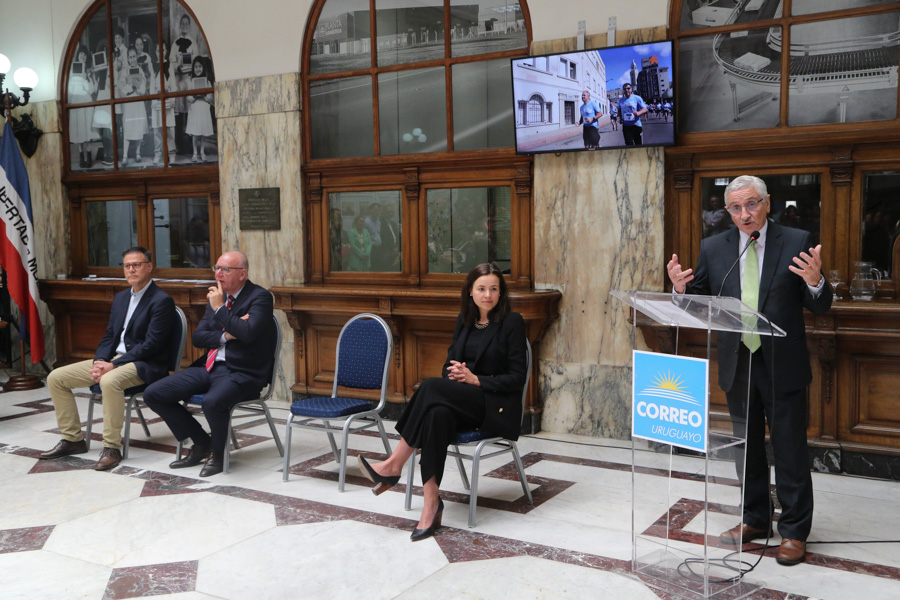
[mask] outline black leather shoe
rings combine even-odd
[[[63,439],[51,450],[39,454],[38,458],[42,460],[51,459],[77,454],[82,454],[88,451],[87,445],[85,440],[74,442]]]
[[[223,472],[224,451],[210,451],[206,463],[200,473],[200,477],[208,477]]]
[[[441,527],[442,515],[444,505],[441,499],[439,497],[439,505],[431,526],[423,529],[415,528],[410,537],[411,541],[416,542],[433,536],[435,532]]]
[[[391,488],[399,482],[401,476],[383,476],[377,473],[366,460],[363,456],[359,456],[358,459],[362,475],[371,481],[376,484],[372,489],[373,494],[378,495]]]
[[[201,463],[206,459],[210,448],[194,444],[186,456],[169,464],[170,468],[174,469],[191,467]]]

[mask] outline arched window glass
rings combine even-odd
[[[352,284],[458,284],[459,277],[479,262],[493,261],[511,275],[512,286],[528,287],[531,274],[530,252],[531,158],[514,153],[514,132],[517,119],[549,120],[551,105],[538,96],[535,106],[513,103],[510,59],[526,56],[531,38],[525,3],[502,0],[319,0],[312,10],[303,57],[305,200],[310,218],[308,281]],[[540,58],[539,69],[549,69],[546,58]]]
[[[69,142],[67,167],[72,173],[193,166],[217,163],[216,128],[214,110],[214,69],[206,40],[193,15],[180,0],[104,0],[96,3],[86,21],[74,37],[66,60],[64,101]]]
[[[482,137],[468,135],[475,123],[490,126],[511,114],[511,83],[508,61],[495,59],[525,54],[528,47],[528,35],[521,3],[508,0],[481,0],[475,3],[452,0],[329,0],[321,3],[312,35],[308,62],[310,143],[309,158],[319,159],[412,154],[509,147],[515,142],[512,120]],[[483,85],[481,96],[455,94],[456,86]]]
[[[187,5],[179,0],[98,0],[91,5],[75,29],[65,55],[61,91],[62,127],[65,140],[63,179],[69,191],[73,270],[75,275],[93,274],[121,277],[121,251],[137,244],[153,250],[155,267],[170,276],[198,276],[219,250],[218,193],[218,149],[214,97],[215,74],[209,47],[199,23]]]

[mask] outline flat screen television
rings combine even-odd
[[[633,147],[638,142],[645,146],[673,145],[675,141],[674,111],[676,94],[672,55],[673,43],[669,40],[656,42],[511,59],[515,122],[516,152],[525,154]]]

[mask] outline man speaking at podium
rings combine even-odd
[[[806,389],[812,378],[806,341],[803,307],[819,315],[831,307],[832,292],[821,272],[821,244],[811,248],[809,231],[788,228],[766,219],[771,207],[765,183],[755,176],[742,176],[733,180],[724,191],[726,209],[737,227],[703,240],[696,270],[683,270],[675,254],[667,264],[667,273],[676,293],[729,296],[739,298],[786,332],[786,338],[719,332],[717,346],[719,384],[726,394],[735,435],[746,438],[746,469],[744,475],[744,503],[742,523],[720,535],[721,543],[733,546],[770,535],[772,512],[769,494],[769,473],[765,447],[765,427],[768,422],[773,450],[777,497],[783,509],[777,526],[782,539],[776,558],[780,564],[791,565],[803,562],[813,514],[813,489],[808,461],[806,432],[808,416]],[[737,465],[739,478],[742,474],[740,459]],[[749,384],[749,411],[747,406]]]

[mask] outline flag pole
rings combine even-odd
[[[38,389],[43,386],[40,379],[34,375],[27,374],[25,360],[26,352],[24,340],[20,336],[20,351],[21,373],[20,375],[11,376],[6,383],[2,386],[4,392],[29,390]],[[0,278],[0,284],[6,291],[6,275],[5,270],[0,267],[0,273],[2,273],[2,278]],[[2,326],[7,327],[7,321],[2,321]]]
[[[43,387],[41,380],[35,375],[26,373],[25,356],[26,356],[25,343],[20,337],[20,351],[21,375],[11,376],[3,386],[3,392],[33,390]]]

